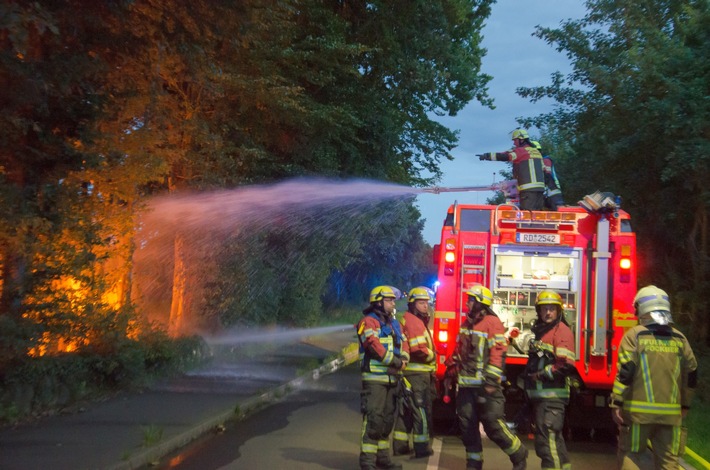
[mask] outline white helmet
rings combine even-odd
[[[646,326],[651,324],[666,325],[673,323],[670,307],[670,302],[668,294],[663,290],[652,285],[641,288],[634,297],[634,306],[641,325]]]

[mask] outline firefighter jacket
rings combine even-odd
[[[361,366],[362,380],[367,381],[386,383],[391,383],[391,376],[397,375],[403,361],[409,361],[409,346],[402,332],[400,324],[396,319],[388,318],[376,311],[363,315],[363,317],[357,325],[357,330],[360,347],[359,351]]]
[[[507,349],[507,342],[505,336],[505,329],[499,318],[494,313],[489,313],[474,323],[469,317],[460,327],[456,350],[452,359],[458,370],[458,387],[480,387],[484,385],[494,385],[498,386],[501,382],[504,371],[505,356]]]
[[[529,355],[525,371],[525,391],[530,400],[557,399],[569,402],[570,390],[567,379],[575,370],[574,364],[575,360],[574,337],[569,327],[563,321],[550,325],[538,322],[532,329],[535,334],[535,340],[531,342],[529,349]]]
[[[513,163],[513,175],[517,182],[518,191],[544,191],[545,187],[543,165],[543,158],[540,152],[534,146],[521,146],[505,152],[493,152],[485,154],[487,158],[493,161],[508,161]]]
[[[552,158],[548,156],[543,156],[543,166],[545,186],[547,190],[547,196],[550,197],[558,195],[561,195],[561,186],[555,170],[554,164]]]
[[[680,426],[682,421],[682,409],[689,409],[697,382],[697,362],[693,352],[685,336],[675,328],[654,324],[647,326],[637,325],[626,332],[621,341],[618,354],[618,371],[612,390],[611,407],[619,407],[630,414],[632,422],[642,424],[650,423]]]
[[[432,337],[430,332],[424,321],[418,316],[408,311],[404,315],[402,319],[402,329],[408,343],[410,360],[406,367],[404,374],[413,373],[433,373],[436,367],[435,355]]]

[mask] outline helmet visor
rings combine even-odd
[[[649,313],[649,315],[654,323],[661,325],[667,325],[673,323],[672,318],[670,312],[657,310],[658,311],[653,311]]]

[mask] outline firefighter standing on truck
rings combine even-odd
[[[535,428],[535,448],[543,469],[570,469],[571,465],[563,435],[565,408],[569,402],[570,390],[567,379],[575,370],[574,337],[564,317],[562,297],[552,290],[543,290],[537,296],[535,307],[538,318],[531,330],[535,336],[529,347],[529,356],[525,371],[525,389],[528,399],[532,405]]]
[[[633,304],[640,323],[626,332],[621,341],[618,355],[617,374],[610,399],[613,420],[619,426],[618,463],[620,469],[636,469],[642,467],[642,455],[645,451],[647,439],[651,442],[655,468],[667,470],[679,468],[678,459],[684,450],[685,430],[681,425],[690,407],[697,380],[697,361],[685,336],[679,331],[671,326],[672,320],[669,297],[665,291],[651,285],[638,290]]]
[[[381,469],[401,469],[401,465],[393,463],[389,454],[390,445],[389,437],[393,427],[396,407],[396,392],[401,373],[409,359],[408,344],[402,332],[399,322],[394,318],[396,294],[391,286],[377,286],[370,293],[370,304],[363,312],[363,317],[356,326],[360,349],[362,389],[361,396],[361,411],[363,415],[361,446],[359,461],[362,470]]]
[[[543,168],[545,185],[544,198],[544,204],[545,208],[553,211],[557,211],[559,206],[564,206],[565,204],[562,195],[561,187],[552,158],[543,152],[541,144],[536,141],[531,141],[532,145],[543,155]]]
[[[540,152],[532,145],[527,132],[523,129],[515,129],[512,134],[514,146],[513,150],[502,152],[493,152],[481,154],[477,154],[480,160],[503,161],[513,162],[513,174],[517,182],[521,210],[543,210],[545,184],[543,166],[543,158]]]
[[[467,306],[469,310],[467,318],[461,326],[455,354],[447,361],[447,365],[455,367],[458,374],[457,415],[466,452],[466,468],[479,469],[483,468],[482,445],[479,423],[482,423],[487,436],[501,448],[509,457],[515,470],[522,470],[526,468],[527,449],[516,435],[509,430],[504,420],[504,408],[505,402],[501,382],[504,371],[505,354],[507,350],[507,343],[503,324],[491,308],[493,296],[488,288],[478,285],[466,291],[468,297]]]
[[[427,457],[433,454],[430,443],[430,432],[432,420],[432,398],[435,392],[434,373],[436,366],[435,354],[432,337],[428,327],[430,318],[429,311],[429,303],[432,299],[426,287],[415,287],[409,292],[408,309],[401,321],[404,334],[409,344],[410,359],[403,373],[404,379],[401,384],[398,410],[395,422],[393,441],[393,451],[395,455],[410,454],[409,442],[411,433],[415,458]]]

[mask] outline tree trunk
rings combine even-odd
[[[21,303],[24,278],[24,260],[22,256],[14,255],[7,251],[0,253],[1,272],[0,287],[0,315],[9,315],[16,317],[20,315],[20,307]]]
[[[175,237],[174,248],[174,266],[173,277],[172,298],[170,315],[169,319],[168,332],[171,336],[176,337],[181,334],[184,326],[184,318],[187,308],[186,294],[187,268],[185,260],[184,246],[184,237],[178,232]]]

